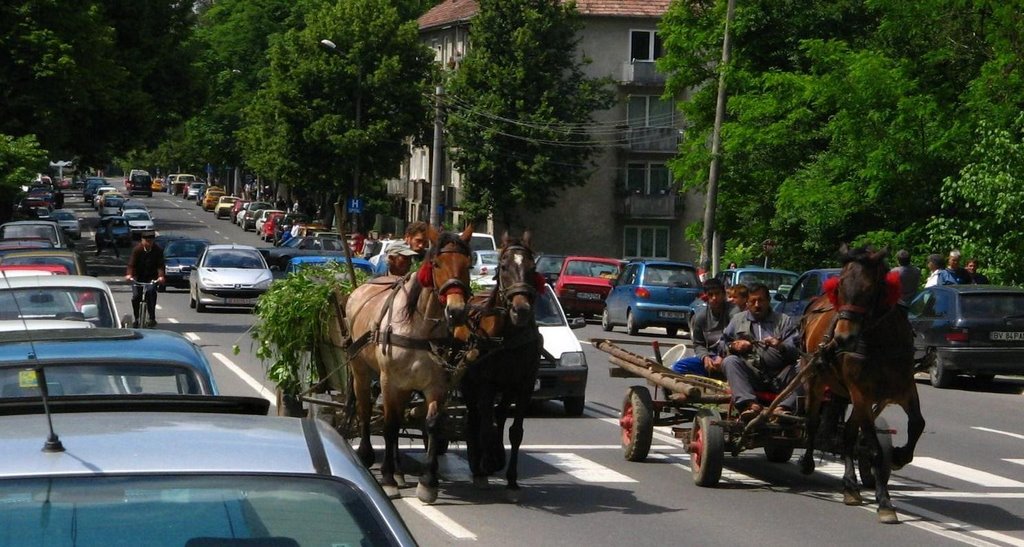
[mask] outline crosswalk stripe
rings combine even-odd
[[[1024,465],[1024,459],[1010,458],[1005,458],[1002,460],[1019,465]]]
[[[564,452],[535,453],[530,455],[543,462],[553,466],[574,477],[584,482],[607,483],[636,483],[636,480],[595,462],[572,453]]]
[[[465,540],[476,540],[478,536],[470,531],[442,513],[438,508],[428,505],[426,505],[417,498],[413,497],[403,497],[402,501],[418,512],[436,526],[456,539]]]
[[[1020,434],[993,429],[985,427],[973,426],[972,429],[987,432],[999,434],[1007,436],[1018,439],[1024,440],[1024,435]]]
[[[929,457],[915,457],[910,465],[957,479],[986,487],[1024,487],[1024,483],[987,472]]]
[[[815,471],[816,471],[829,476],[841,479],[845,473],[845,464],[841,462],[820,462],[816,464]],[[894,476],[890,476],[889,487],[904,486],[908,486],[908,483]]]

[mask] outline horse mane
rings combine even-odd
[[[851,249],[843,245],[840,250],[840,262],[844,267],[851,262],[857,262],[868,270],[873,270],[881,275],[881,281],[886,289],[882,300],[886,307],[890,308],[896,304],[901,296],[901,281],[897,272],[890,271],[884,259],[888,253],[887,249],[876,250],[870,246],[866,245]],[[838,294],[839,278],[835,277],[825,281],[823,286],[824,292],[833,305],[838,305]]]

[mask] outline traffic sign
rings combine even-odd
[[[347,208],[347,213],[360,214],[363,212],[363,207],[364,203],[362,198],[348,198],[346,202]]]

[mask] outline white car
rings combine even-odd
[[[587,362],[580,343],[573,331],[586,326],[585,320],[581,317],[574,317],[572,321],[568,321],[550,285],[545,284],[534,305],[534,315],[543,339],[543,352],[538,376],[532,398],[536,400],[561,400],[567,415],[580,416],[584,410],[586,385],[588,376]]]
[[[190,273],[190,307],[194,308],[200,313],[205,312],[209,306],[238,307],[254,307],[258,299],[269,287],[273,278],[271,271],[261,253],[253,246],[226,244],[207,246]]]
[[[148,232],[155,231],[155,224],[151,215],[148,211],[140,209],[129,209],[124,211],[122,216],[126,219],[133,234],[139,232]]]
[[[254,222],[256,234],[262,234],[262,230],[264,225],[266,221],[272,213],[283,213],[285,212],[280,210],[274,209],[262,209],[257,212],[256,217]]]
[[[95,192],[93,198],[93,208],[98,210],[103,194],[109,192],[115,192],[118,190],[112,186],[100,186]]]
[[[97,327],[118,327],[125,319],[120,318],[109,285],[93,276],[61,275],[47,275],[0,278],[0,321],[19,320],[67,320],[88,322]]]
[[[472,252],[472,267],[470,273],[470,277],[471,281],[483,287],[492,287],[497,283],[495,277],[498,265],[498,251],[488,250],[481,250]]]

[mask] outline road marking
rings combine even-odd
[[[894,491],[890,493],[894,497],[917,498],[935,498],[940,499],[951,498],[970,499],[974,498],[1009,499],[1024,499],[1024,492],[967,492],[945,491]]]
[[[193,342],[197,342],[200,341],[200,337],[193,332],[187,332],[183,333],[187,338]]]
[[[1020,465],[1024,465],[1024,459],[1009,458],[1005,458],[1002,460],[1012,463]]]
[[[226,240],[230,240],[231,238],[227,236],[223,236],[224,239]]]
[[[220,232],[217,230],[213,230],[214,232],[215,233],[219,235],[220,235]]]
[[[1024,482],[1014,480],[983,471],[933,458],[927,457],[917,457],[909,464],[916,467],[948,476],[957,479],[986,487],[1011,487],[1015,488],[1024,487]]]
[[[843,479],[845,472],[845,464],[841,461],[828,461],[824,462],[816,462],[815,471],[839,479]],[[909,486],[909,483],[897,478],[892,474],[888,483],[890,487],[894,487]]]
[[[173,318],[166,318],[166,321],[173,324],[178,324],[179,322],[177,319]]]
[[[465,540],[477,540],[477,536],[473,533],[450,518],[445,515],[439,510],[432,506],[426,505],[417,498],[413,497],[402,497],[402,501],[418,512],[436,526],[456,539]]]
[[[271,406],[276,406],[276,394],[272,392],[263,385],[257,380],[247,373],[221,353],[215,352],[211,355],[223,364],[248,384],[262,397],[270,401]]]
[[[1018,439],[1024,440],[1024,435],[1020,434],[1003,431],[984,427],[978,427],[976,426],[971,429],[987,432],[999,434],[1007,436]]]
[[[608,483],[636,483],[636,480],[593,461],[569,452],[552,452],[532,454],[534,458],[553,466],[578,479],[585,482]]]

